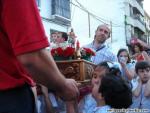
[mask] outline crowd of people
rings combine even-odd
[[[50,41],[52,48],[55,47],[60,47],[70,45],[68,46],[75,47],[76,37],[72,28],[71,31],[69,33],[63,32],[52,32],[50,37]]]
[[[57,107],[53,105],[52,106],[58,111],[62,113],[105,113],[110,110],[115,109],[119,109],[134,110],[127,113],[134,112],[139,113],[143,110],[144,110],[148,113],[150,112],[150,104],[149,106],[150,100],[150,87],[149,89],[150,83],[150,67],[149,60],[150,62],[150,57],[146,51],[145,52],[145,48],[148,48],[149,46],[145,44],[145,43],[138,39],[137,38],[135,43],[131,43],[132,49],[132,53],[129,53],[128,49],[122,48],[119,49],[117,55],[114,54],[109,47],[105,43],[108,38],[109,40],[110,32],[111,32],[108,25],[103,24],[98,26],[95,33],[94,40],[89,44],[84,46],[92,49],[96,51],[96,55],[91,57],[91,61],[97,65],[92,75],[91,83],[92,89],[91,93],[89,93],[82,98],[78,103],[77,100],[64,102],[60,100],[57,96],[51,93],[52,97],[50,95],[50,99],[52,103],[57,103]],[[47,113],[42,111],[41,111],[40,113]],[[137,111],[133,111],[136,110],[137,108]],[[44,101],[41,102],[44,103]]]
[[[93,40],[90,44],[83,46],[95,50],[96,55],[91,57],[91,61],[96,65],[92,74],[91,85],[91,90],[79,100],[79,88],[81,84],[78,84],[74,79],[67,79],[61,74],[50,52],[45,49],[49,44],[45,34],[41,19],[35,0],[15,0],[11,1],[5,0],[1,0],[0,3],[0,77],[1,75],[0,84],[0,113],[112,113],[139,113],[141,112],[150,113],[150,55],[144,50],[150,46],[138,39],[136,39],[136,43],[131,44],[133,49],[132,54],[126,49],[120,48],[116,56],[107,45],[105,40],[109,39],[111,32],[108,25],[104,24],[97,27]],[[51,34],[51,42],[58,45],[63,44],[68,45],[68,40],[72,43],[72,47],[75,43],[76,37],[72,29],[70,34],[62,32],[56,32]],[[72,38],[68,39],[68,34]],[[23,3],[24,7],[21,7]]]

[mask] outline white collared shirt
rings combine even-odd
[[[96,64],[100,64],[99,63],[104,61],[117,62],[118,60],[117,61],[117,56],[113,54],[113,53],[109,47],[105,44],[102,44],[97,50],[95,47],[93,42],[83,47],[87,47],[92,49],[95,50],[96,54],[96,55],[91,57],[91,61]]]
[[[108,111],[112,108],[110,106],[106,105],[105,106],[97,107],[94,109],[92,113],[112,113]]]

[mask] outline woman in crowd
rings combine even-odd
[[[136,60],[137,61],[144,61],[142,60],[150,61],[150,59],[147,53],[146,54],[146,50],[145,52],[143,47],[140,43],[136,42],[138,43],[134,43],[132,46],[132,51],[133,53],[132,58]]]
[[[131,59],[130,59],[128,51],[125,49],[120,49],[118,52],[117,57],[119,62],[121,66],[121,74],[125,80],[129,82],[129,83],[131,86],[130,81],[135,77],[135,73],[134,69],[135,71],[135,67],[134,63],[131,63]]]

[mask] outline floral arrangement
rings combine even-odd
[[[51,49],[51,53],[53,57],[63,57],[68,58],[73,56],[75,52],[75,48],[71,47],[56,47],[58,48],[53,48]]]
[[[80,48],[80,44],[78,40],[76,43],[76,47],[72,46],[68,44],[67,45],[65,44],[55,46],[51,49],[51,53],[54,58],[54,60],[65,60],[74,59],[72,58],[78,59],[78,57],[82,59],[84,59],[90,61],[91,61],[90,58],[91,60],[91,56],[95,56],[95,54],[94,50],[93,50],[89,48],[85,48],[87,47]]]
[[[81,54],[84,58],[84,56],[88,57],[95,56],[95,54],[94,50],[91,50],[93,49],[83,47],[82,49],[81,47]]]

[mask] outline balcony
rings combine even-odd
[[[139,2],[142,0],[127,0],[127,1],[132,7],[137,9],[140,13],[140,14],[144,16],[144,10],[142,6],[141,7],[142,2]]]
[[[138,19],[137,20],[137,16],[136,18],[128,16],[126,20],[127,25],[132,25],[133,27],[137,27],[139,29],[143,32],[145,32],[145,24]]]
[[[136,14],[132,16],[134,17],[133,18],[139,21],[144,25],[145,25],[144,20],[144,19],[140,14]]]
[[[136,0],[143,9],[143,3],[141,3],[145,0]]]
[[[63,24],[70,25],[71,21],[70,17],[71,19],[70,5],[70,4],[69,0],[53,0],[52,3],[51,8],[52,6],[51,15],[52,13],[51,18],[51,19],[56,22]]]
[[[150,20],[149,22],[145,22],[146,29],[150,31]]]
[[[70,26],[71,24],[71,20],[62,16],[58,14],[53,14],[55,15],[51,15],[51,20],[53,20],[53,21],[61,24]]]

